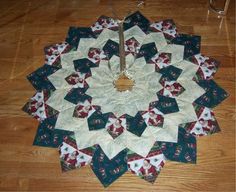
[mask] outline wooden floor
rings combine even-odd
[[[64,40],[69,26],[90,26],[101,13],[112,17],[111,4],[106,0],[4,0],[0,0],[0,191],[112,191],[151,191],[222,191],[226,192],[235,191],[235,58],[235,9],[234,0],[231,0],[229,11],[227,17],[219,18],[208,10],[207,0],[154,0],[146,1],[146,6],[142,11],[151,21],[169,18],[173,18],[177,24],[180,32],[202,35],[202,53],[215,58],[221,61],[221,66],[215,78],[217,82],[229,92],[231,96],[214,110],[222,131],[221,133],[198,139],[198,154],[197,165],[189,165],[171,162],[167,162],[157,181],[152,185],[128,172],[109,187],[104,189],[89,167],[61,174],[57,150],[40,147],[32,146],[38,122],[21,111],[21,107],[35,91],[25,77],[25,76],[42,65],[44,60],[43,47],[48,44],[60,42]],[[136,1],[113,1],[113,6],[121,18],[131,11],[135,10]]]

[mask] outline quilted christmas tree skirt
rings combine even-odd
[[[61,164],[61,170],[65,172],[89,165],[104,187],[109,186],[127,171],[153,184],[167,161],[176,161],[180,163],[196,163],[197,155],[196,138],[218,133],[220,129],[212,109],[222,102],[229,95],[214,81],[213,77],[219,66],[219,62],[209,56],[201,55],[201,36],[184,34],[176,28],[174,21],[170,19],[156,22],[151,22],[138,11],[126,17],[123,21],[101,16],[91,27],[70,27],[65,41],[51,45],[45,47],[45,64],[26,77],[37,91],[22,109],[38,120],[39,124],[33,145],[55,148],[59,148],[58,159]],[[125,88],[118,84],[122,74],[129,87]]]

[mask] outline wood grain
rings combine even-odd
[[[126,0],[113,1],[103,0],[20,0],[0,0],[0,191],[105,191],[151,191],[218,191],[231,192],[235,191],[235,3],[231,0],[228,15],[222,18],[208,11],[207,0],[153,0],[145,1],[145,6],[142,10],[143,14],[153,21],[170,18],[175,20],[180,32],[201,35],[202,39],[201,49],[203,54],[213,57],[221,61],[221,67],[215,77],[216,81],[230,93],[230,97],[221,104],[215,108],[215,113],[222,130],[217,134],[198,139],[198,157],[196,165],[167,162],[157,181],[152,185],[128,172],[105,190],[88,166],[77,170],[65,173],[61,173],[57,150],[40,147],[32,146],[38,122],[22,112],[21,108],[28,98],[34,94],[34,90],[30,84],[24,77],[42,65],[44,60],[43,47],[50,44],[60,42],[64,40],[69,26],[89,26],[102,14],[112,17],[111,5],[117,10],[121,19],[129,12],[135,10],[136,1]]]

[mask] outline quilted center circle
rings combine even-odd
[[[113,112],[117,117],[127,114],[131,116],[135,116],[138,111],[144,111],[148,108],[150,103],[156,100],[157,95],[156,94],[160,89],[161,91],[162,86],[159,82],[161,74],[155,72],[155,65],[147,65],[144,58],[139,58],[134,61],[134,57],[130,54],[126,56],[126,58],[128,64],[126,73],[123,75],[119,75],[119,70],[110,70],[108,66],[106,61],[100,62],[99,67],[91,68],[92,76],[87,79],[88,84],[89,88],[86,92],[86,94],[92,97],[92,104],[100,106],[103,113]],[[113,56],[110,61],[110,63],[115,69],[119,69],[119,57]]]

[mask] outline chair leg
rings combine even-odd
[[[229,7],[230,0],[226,0],[224,6],[224,8],[223,9],[217,8],[215,8],[213,4],[214,0],[209,0],[209,6],[210,10],[220,15],[226,15],[228,10],[228,5]]]

